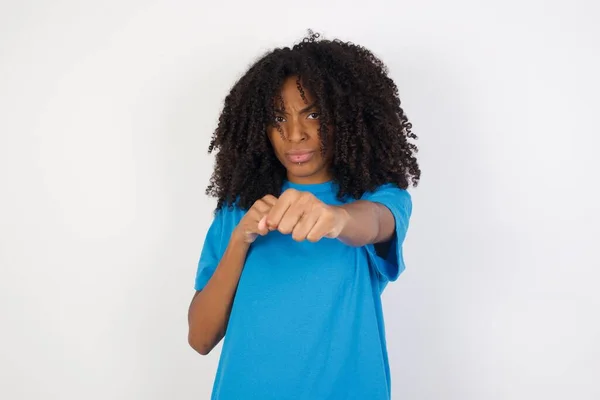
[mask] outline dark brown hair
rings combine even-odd
[[[320,137],[322,144],[327,143],[328,125],[334,128],[334,148],[331,169],[334,181],[339,185],[338,198],[359,198],[367,191],[371,191],[384,184],[391,183],[403,188],[418,184],[421,172],[416,157],[417,147],[410,141],[417,139],[401,106],[397,88],[382,61],[364,47],[337,40],[320,40],[318,34],[310,33],[308,37],[292,47],[278,48],[261,57],[236,83],[226,97],[221,115],[209,147],[209,152],[217,151],[216,164],[206,193],[218,199],[217,209],[234,203],[246,210],[258,199],[267,194],[279,195],[286,175],[285,169],[276,158],[266,133],[268,128],[274,121],[274,101],[285,79],[291,76],[300,77],[302,84],[299,90],[308,90],[316,100],[320,111]]]

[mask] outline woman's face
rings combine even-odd
[[[327,146],[324,155],[321,149],[321,143],[319,135],[320,119],[320,112],[316,106],[314,97],[307,91],[303,89],[304,99],[299,89],[297,77],[289,77],[283,84],[281,90],[281,99],[275,102],[275,121],[268,129],[268,136],[277,157],[287,171],[287,177],[290,182],[302,184],[309,184],[322,183],[331,179],[329,167],[332,157],[332,145]]]

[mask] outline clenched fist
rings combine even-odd
[[[300,242],[305,240],[316,242],[323,238],[337,238],[347,224],[349,217],[348,213],[342,208],[325,204],[309,192],[303,192],[293,189],[288,189],[272,205],[265,218],[260,220],[260,232],[263,232],[262,227],[264,221],[268,230],[277,230],[283,234],[291,234],[293,239]]]
[[[271,195],[267,195],[256,201],[250,209],[246,213],[237,226],[234,232],[244,243],[250,244],[254,242],[259,235],[263,236],[270,232],[265,223],[267,214],[277,202],[277,198]]]

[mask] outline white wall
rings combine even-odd
[[[269,0],[203,6],[197,1],[2,1],[0,5],[0,399],[208,399],[219,351],[203,359],[186,346],[186,311],[191,296],[197,258],[214,202],[203,195],[213,161],[205,152],[227,89],[254,58],[273,46],[291,44],[310,28],[367,46],[387,61],[420,140],[423,183],[414,193],[415,213],[406,247],[408,270],[384,294],[395,399],[599,399],[600,391],[600,311],[599,203],[598,187],[600,32],[598,2],[588,1],[371,1],[358,5],[347,1],[283,3]]]

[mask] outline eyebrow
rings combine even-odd
[[[317,103],[315,102],[313,102],[313,103],[304,108],[300,110],[300,114],[304,114],[313,109],[317,107]],[[286,115],[288,113],[280,109],[275,109],[275,112],[278,113]]]

